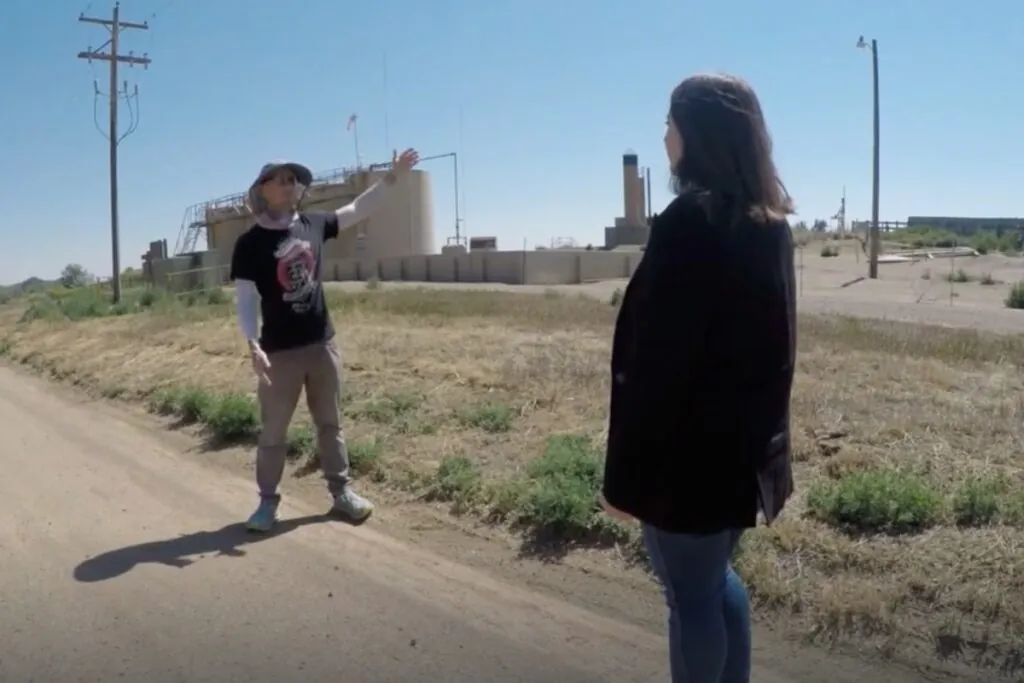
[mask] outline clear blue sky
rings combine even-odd
[[[388,111],[390,146],[416,146],[424,155],[459,152],[466,233],[499,237],[499,247],[514,249],[568,235],[583,243],[602,243],[604,226],[621,213],[621,153],[631,147],[652,170],[655,209],[670,199],[661,139],[669,92],[680,79],[696,71],[725,70],[743,76],[756,87],[768,117],[782,174],[805,220],[834,215],[845,184],[851,218],[869,217],[871,178],[871,73],[869,53],[854,48],[859,34],[879,39],[882,98],[882,219],[903,220],[908,214],[1013,216],[1024,214],[1024,94],[1019,73],[1024,61],[1024,3],[998,0],[976,3],[948,0],[718,0],[710,3],[675,0],[408,0],[271,2],[267,0],[124,0],[121,14],[126,21],[150,21],[151,31],[125,33],[123,47],[154,59],[149,71],[123,69],[123,77],[140,90],[141,125],[121,146],[122,266],[135,265],[149,239],[167,238],[173,249],[187,205],[243,190],[262,161],[287,156],[320,170],[353,164],[356,155],[345,119],[358,111],[361,155],[366,162],[388,158],[383,117]],[[104,276],[109,270],[109,210],[106,142],[93,125],[93,78],[106,90],[106,66],[76,59],[77,52],[106,40],[104,28],[76,22],[80,12],[109,17],[112,4],[96,0],[3,0],[0,10],[0,90],[5,96],[0,112],[0,184],[9,207],[3,223],[0,282],[55,276],[66,263],[77,262]],[[453,232],[454,208],[450,161],[432,162],[438,244]]]

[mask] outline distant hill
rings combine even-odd
[[[56,284],[58,280],[45,280],[35,277],[31,277],[21,282],[10,285],[0,286],[0,299],[4,299],[24,293],[39,290]]]

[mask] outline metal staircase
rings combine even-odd
[[[175,249],[175,255],[191,253],[207,249],[209,243],[207,230],[211,221],[225,217],[232,214],[237,215],[247,211],[245,204],[245,193],[237,193],[187,207],[185,212]]]

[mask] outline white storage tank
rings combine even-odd
[[[388,199],[361,228],[365,235],[363,255],[373,259],[434,253],[434,236],[432,191],[429,172],[415,169],[399,179],[396,185],[391,188]],[[370,174],[372,183],[385,175],[387,171],[375,171]]]
[[[400,256],[429,254],[434,252],[433,205],[429,172],[414,170],[404,176],[391,188],[385,201],[372,216],[327,243],[324,256],[328,259],[363,257],[376,259]],[[209,249],[216,249],[221,264],[229,264],[234,244],[238,237],[252,226],[254,220],[242,203],[239,194],[236,201],[223,205],[210,205],[204,212]],[[303,203],[303,209],[315,211],[332,211],[350,202],[361,192],[385,175],[386,171],[357,171],[345,177],[338,177],[335,182],[323,182],[314,186]]]

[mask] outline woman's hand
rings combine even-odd
[[[623,523],[634,523],[636,519],[627,513],[620,510],[611,505],[606,499],[603,493],[598,493],[598,499],[600,504],[605,513],[612,518]]]
[[[418,164],[419,160],[419,154],[414,148],[408,148],[399,155],[397,150],[393,152],[392,171],[397,175],[401,175],[408,172]]]

